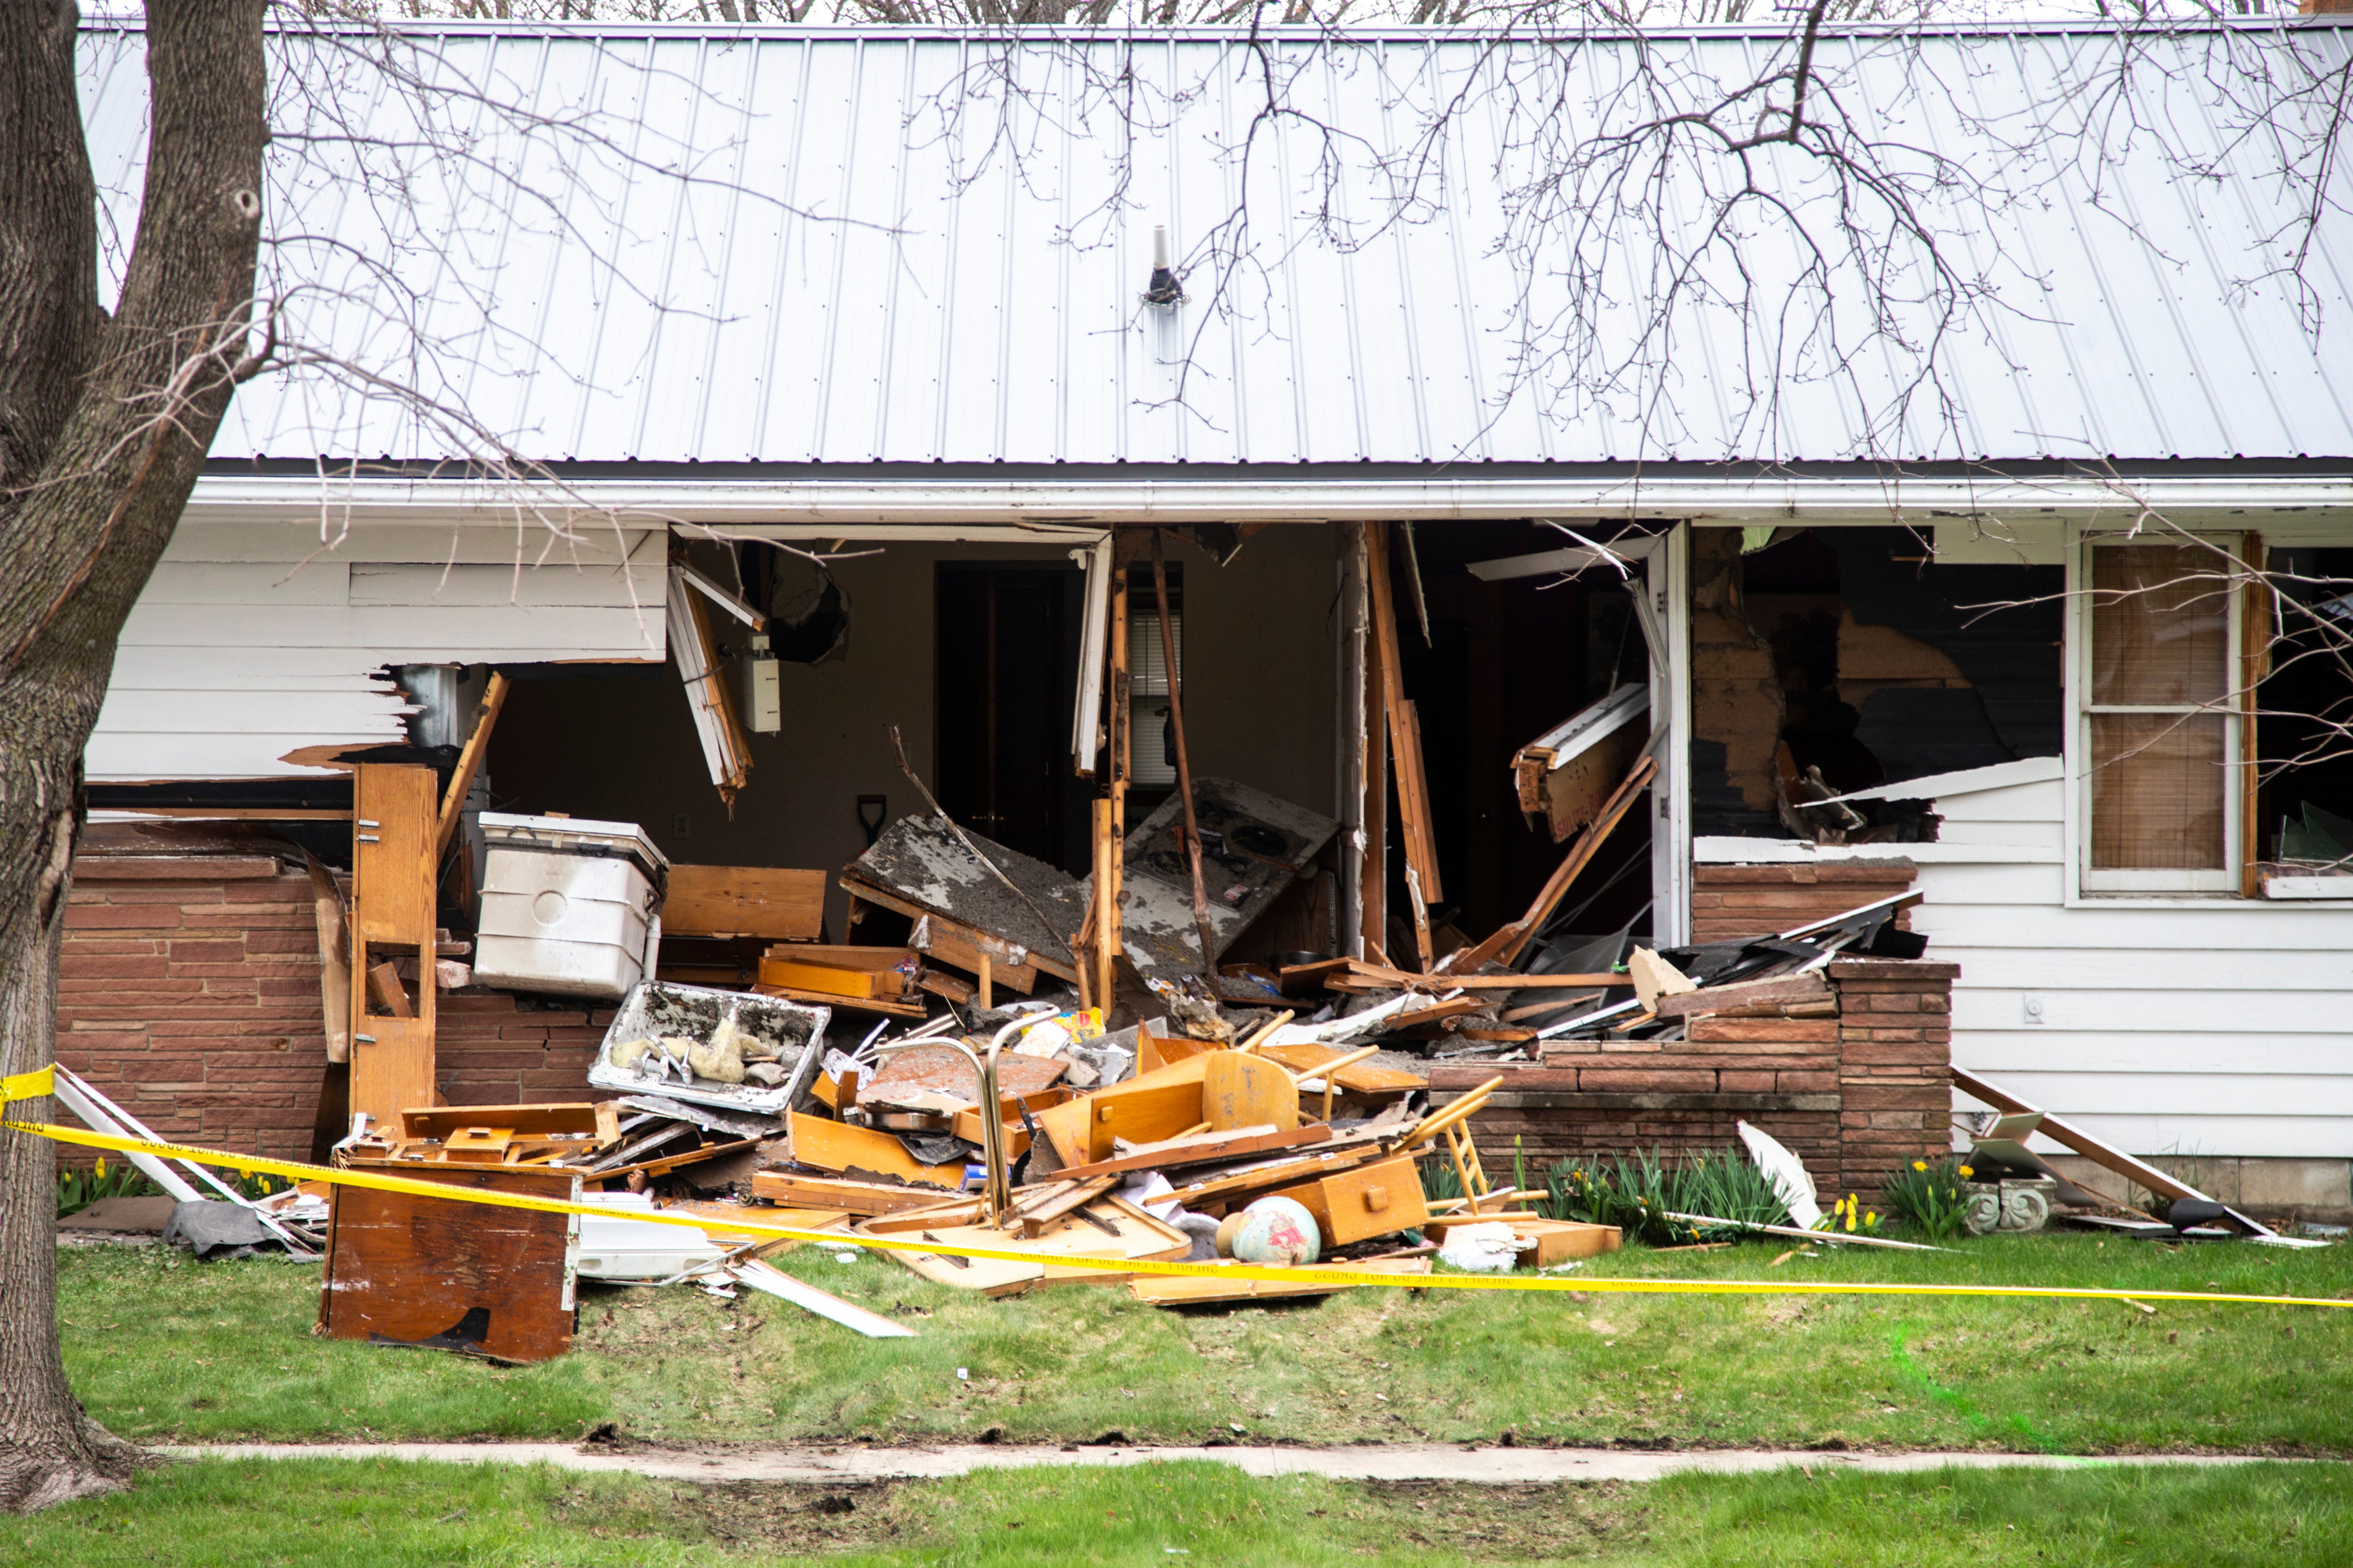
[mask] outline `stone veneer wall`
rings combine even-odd
[[[201,875],[202,861],[128,880],[78,860],[60,964],[57,1058],[164,1137],[210,1147],[308,1159],[327,1072],[313,893],[307,874],[269,856],[219,857],[229,875]],[[586,1075],[613,1007],[484,991],[444,993],[439,1000],[436,1086],[448,1103],[475,1104],[590,1100]],[[95,1154],[61,1149],[60,1157],[86,1166]]]
[[[1502,1072],[1507,1079],[1471,1127],[1492,1178],[1509,1173],[1516,1142],[1533,1178],[1562,1157],[1660,1150],[1671,1154],[1735,1143],[1736,1121],[1746,1120],[1799,1153],[1822,1191],[1874,1193],[1886,1175],[1914,1159],[1939,1155],[1949,1147],[1951,963],[1868,958],[1834,961],[1828,970],[1836,1005],[1835,1016],[1696,1017],[1683,1041],[1559,1042],[1535,1065],[1438,1068],[1431,1075],[1433,1099],[1441,1103]]]
[[[1916,863],[1907,859],[1741,865],[1694,864],[1692,900],[1693,942],[1705,943],[1785,931],[1909,890],[1916,876]],[[1899,914],[1896,925],[1908,928],[1907,917]]]

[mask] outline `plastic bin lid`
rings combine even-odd
[[[659,879],[665,875],[670,862],[638,824],[571,817],[542,816],[483,812],[478,821],[491,847],[528,848],[553,853],[631,857]]]

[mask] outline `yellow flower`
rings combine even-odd
[[[1866,1228],[1875,1227],[1877,1221],[1877,1216],[1875,1211],[1866,1211],[1864,1223]]]
[[[1857,1205],[1854,1194],[1850,1194],[1846,1201],[1845,1229],[1850,1233],[1857,1228]]]
[[[104,1181],[106,1174],[106,1163],[101,1154],[96,1161],[95,1175],[98,1180]]]
[[[1912,1168],[1916,1172],[1925,1172],[1929,1168],[1925,1161],[1915,1160],[1912,1164]]]
[[[1973,1177],[1974,1173],[1973,1168],[1965,1164],[1957,1167],[1958,1174],[1965,1179]]]

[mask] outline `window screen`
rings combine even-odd
[[[2105,885],[2206,888],[2229,870],[2236,721],[2223,710],[2232,693],[2232,603],[2235,590],[2226,558],[2201,545],[2094,545],[2090,552],[2090,649],[2086,711],[2090,827],[2086,871],[2142,874]]]

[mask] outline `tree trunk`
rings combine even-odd
[[[69,4],[0,4],[0,1075],[31,1071],[53,1059],[57,967],[80,805],[80,757],[103,699],[121,625],[170,537],[239,374],[250,373],[247,331],[259,243],[265,95],[261,0],[149,0],[146,9],[151,139],[138,229],[113,319],[96,305],[97,211],[74,89],[75,9]],[[54,1147],[38,1137],[0,1131],[0,1506],[22,1511],[121,1485],[141,1455],[89,1420],[67,1386],[55,1325]],[[10,1106],[13,1120],[49,1120],[50,1100]]]

